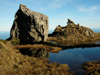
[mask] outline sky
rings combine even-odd
[[[55,29],[57,25],[66,26],[67,24],[67,19],[71,19],[73,21],[77,24],[79,23],[82,27],[83,26],[90,28],[100,28],[100,0],[0,0],[0,31],[10,31],[11,27],[13,24],[15,14],[19,8],[19,5],[22,4],[26,5],[28,8],[34,11],[42,13],[48,16],[49,18],[49,30],[53,30]]]

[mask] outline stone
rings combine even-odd
[[[90,37],[95,38],[96,35],[95,32],[94,32],[89,28],[81,26],[79,25],[81,24],[75,24],[72,20],[68,19],[67,26],[63,27],[59,25],[58,25],[54,31],[51,35],[51,36],[59,38],[60,37],[62,37],[68,39],[73,38],[73,39],[77,38],[77,40],[81,39],[83,41],[87,39],[89,39],[89,37],[92,38]],[[59,35],[59,36],[56,35],[60,34]],[[76,37],[76,35],[77,35],[77,36]],[[84,37],[84,38],[83,39],[83,37]],[[67,39],[67,41],[68,41],[68,40]]]
[[[59,25],[58,25],[55,30],[55,31],[60,29],[63,28]]]
[[[49,32],[48,29],[48,16],[44,15],[44,14],[33,11],[32,11],[29,9],[24,5],[20,4],[19,8],[16,14],[15,15],[15,19],[12,26],[10,33],[10,39],[15,39],[13,38],[20,39],[20,42],[25,43],[43,42],[47,40]]]
[[[70,19],[68,19],[67,25],[75,25],[75,23]]]
[[[88,36],[94,36],[94,32],[88,28],[83,31],[85,31],[85,35]]]

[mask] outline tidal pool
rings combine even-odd
[[[85,71],[81,68],[81,65],[86,62],[95,61],[100,61],[100,47],[92,47],[90,48],[86,48],[82,49],[84,48],[79,48],[69,49],[63,50],[57,53],[51,53],[50,51],[50,55],[48,59],[52,62],[57,62],[61,64],[68,64],[71,70],[76,72],[76,75],[85,75]]]
[[[49,52],[45,49],[38,49],[28,48],[24,49],[24,48],[19,49],[22,54],[27,55],[34,57],[38,57],[37,58],[41,57],[49,59],[51,62],[56,62],[62,64],[68,64],[68,66],[69,66],[71,71],[75,71],[76,73],[76,75],[85,75],[85,70],[81,68],[81,66],[83,63],[95,61],[100,61],[100,48],[98,44],[97,45],[99,47],[95,47],[96,46],[96,44],[92,45],[90,44],[89,46],[87,43],[86,47],[80,48],[75,48],[71,47],[74,49],[69,49],[67,48],[66,50],[62,50],[57,53],[53,53]],[[90,47],[93,46],[94,46],[94,47]]]

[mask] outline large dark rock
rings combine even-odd
[[[15,15],[15,19],[12,26],[10,34],[10,39],[16,39],[14,38],[19,39],[20,39],[21,42],[26,43],[41,42],[42,40],[42,42],[47,40],[49,31],[48,30],[48,16],[44,15],[44,14],[33,11],[32,11],[26,7],[26,6],[21,4],[16,14]]]

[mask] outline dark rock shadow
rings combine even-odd
[[[38,49],[26,48],[22,48],[18,50],[24,55],[27,55],[33,57],[38,57],[49,58],[49,52],[45,49]]]

